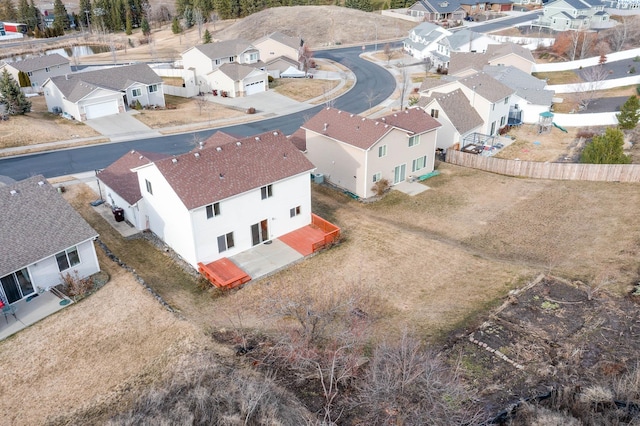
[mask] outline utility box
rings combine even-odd
[[[314,182],[318,184],[322,184],[324,181],[324,175],[321,173],[318,173],[314,174]]]
[[[121,222],[125,220],[124,213],[124,209],[120,208],[114,208],[113,211],[114,217],[116,222]]]

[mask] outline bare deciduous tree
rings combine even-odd
[[[630,28],[629,20],[625,17],[621,16],[619,21],[616,26],[611,29],[609,39],[609,43],[612,50],[616,52],[621,51],[627,40],[629,36]]]
[[[394,51],[389,43],[387,43],[384,45],[383,52],[387,59],[387,63],[388,65],[390,61],[394,56],[395,52]]]
[[[584,82],[579,85],[578,90],[574,93],[574,97],[582,109],[586,109],[596,96],[596,92],[601,89],[608,73],[608,72],[601,64],[596,66],[590,67],[582,71],[581,75],[584,81]]]

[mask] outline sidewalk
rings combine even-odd
[[[192,123],[149,130],[132,133],[123,133],[43,143],[26,147],[16,147],[0,149],[0,156],[18,156],[58,149],[75,148],[92,143],[114,143],[156,137],[162,135],[188,133],[220,127],[227,125],[260,121],[278,116],[290,114],[312,108],[337,97],[348,82],[355,82],[356,77],[352,72],[336,71],[317,71],[318,78],[330,80],[340,80],[339,84],[327,93],[312,99],[302,102],[295,101],[272,90],[246,97],[226,98],[209,94],[205,95],[208,101],[220,104],[232,108],[244,111],[251,107],[256,108],[256,113],[245,117],[225,118],[213,120],[208,123]]]

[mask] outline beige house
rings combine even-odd
[[[452,52],[449,65],[449,75],[463,77],[468,76],[483,70],[485,66],[490,65],[513,66],[530,75],[536,62],[530,50],[514,43],[504,43],[500,44],[487,45],[485,53]]]
[[[321,174],[331,183],[362,198],[369,198],[375,194],[373,189],[376,182],[386,179],[392,185],[433,172],[436,143],[436,133],[441,124],[421,109],[415,108],[391,114],[378,119],[370,119],[332,108],[325,108],[301,126],[305,133],[307,156]]]
[[[253,46],[259,50],[259,57],[264,62],[269,62],[280,57],[285,57],[298,63],[300,51],[303,45],[302,39],[298,37],[292,37],[276,31],[253,42]]]
[[[19,73],[22,72],[27,75],[30,85],[21,89],[28,93],[37,92],[48,78],[69,74],[72,72],[70,66],[69,60],[58,53],[54,54],[28,58],[17,62],[7,62],[0,64],[0,73],[6,69],[12,75],[16,82],[20,82]]]
[[[184,69],[194,69],[200,92],[219,91],[227,91],[231,97],[231,92],[238,93],[234,96],[245,96],[256,91],[243,89],[252,85],[264,91],[268,89],[267,73],[263,72],[263,81],[258,80],[244,81],[234,81],[234,86],[237,90],[232,91],[229,84],[225,83],[223,87],[219,85],[221,81],[226,81],[229,77],[234,78],[238,76],[246,76],[250,73],[236,70],[248,68],[255,70],[263,70],[264,64],[260,59],[259,50],[248,41],[241,39],[235,39],[194,46],[181,54]],[[221,73],[217,72],[223,65],[227,68]],[[241,65],[245,67],[230,67],[229,65]]]
[[[206,76],[207,83],[212,90],[216,90],[219,95],[231,97],[241,97],[250,95],[268,90],[268,76],[267,72],[250,66],[228,63],[221,66]]]

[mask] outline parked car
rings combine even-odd
[[[474,20],[475,19],[471,16],[467,16],[463,19],[466,21],[473,22]]]

